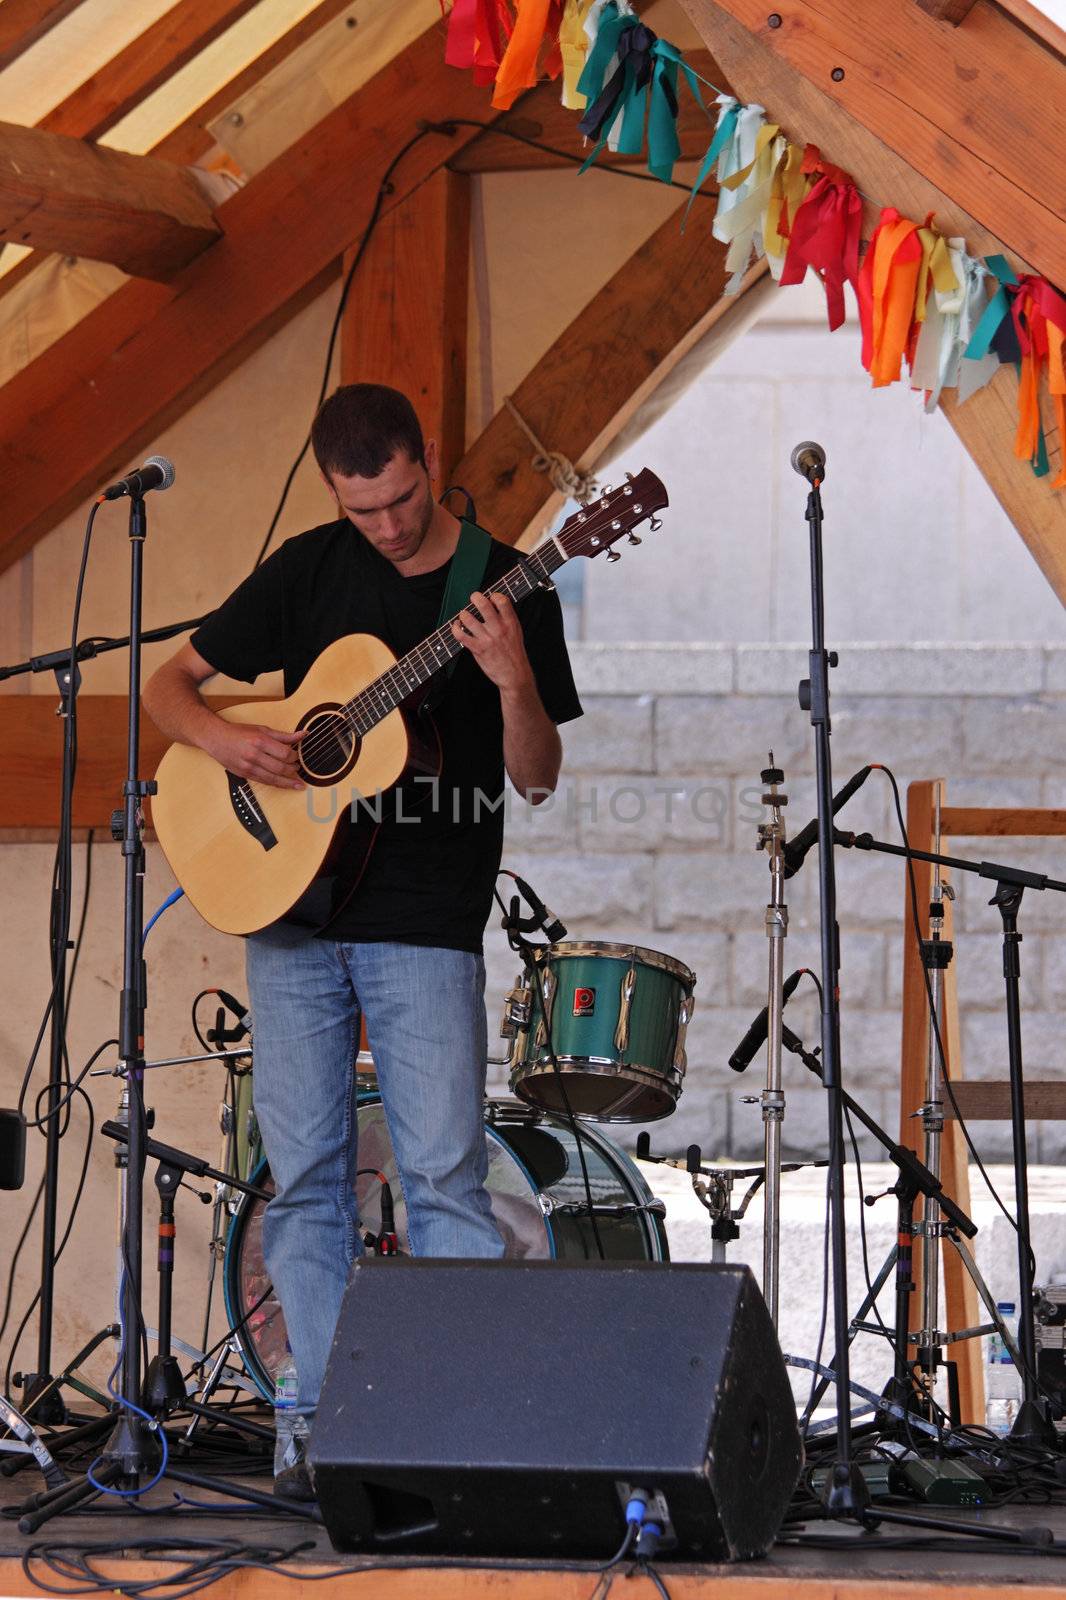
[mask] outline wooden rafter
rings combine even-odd
[[[351,4],[353,0],[320,0],[320,4],[291,27],[242,70],[191,112],[150,150],[150,154],[179,165],[192,165],[200,161],[215,143],[207,127],[211,122],[331,20]],[[31,252],[0,277],[0,298],[22,281],[42,262],[42,252]]]
[[[135,276],[166,280],[218,238],[220,230],[200,184],[191,171],[156,159],[95,147],[65,136],[0,122],[0,239],[112,263]]]
[[[915,0],[920,8],[937,20],[956,26],[963,22],[972,10],[976,0]]]
[[[441,168],[386,216],[365,252],[357,294],[350,297],[341,325],[341,382],[383,382],[404,391],[415,404],[427,439],[437,440],[444,486],[462,453],[465,439],[468,270],[470,247],[470,178]]]
[[[932,211],[943,235],[964,237],[972,254],[1011,253],[1005,241],[992,234],[956,202],[882,142],[761,40],[753,37],[722,7],[707,0],[682,0],[711,46],[739,97],[763,103],[797,140],[816,142],[828,159],[850,170],[862,192],[919,218]],[[1028,464],[1013,457],[1017,381],[1013,370],[1004,366],[989,385],[960,406],[947,394],[940,406],[972,456],[1057,595],[1066,605],[1066,496],[1052,491],[1047,478],[1035,479]],[[1047,442],[1055,465],[1060,460],[1063,443],[1052,429]],[[1022,270],[1035,270],[1016,250],[1013,263]],[[875,207],[867,210],[867,229],[873,224]]]
[[[35,44],[81,4],[83,0],[4,0],[0,7],[0,72],[7,67]]]
[[[451,164],[455,170],[473,173],[563,167],[571,164],[574,157],[588,154],[578,127],[579,113],[562,105],[557,82],[544,82],[523,99],[518,109],[499,118],[498,127],[565,152],[558,156],[489,131],[465,148]],[[702,160],[713,130],[713,123],[705,109],[701,109],[682,83],[679,94],[678,134],[681,150],[679,160]],[[686,60],[710,83],[722,82],[720,70],[707,50],[686,51]],[[605,149],[596,160],[598,165],[642,166],[648,161],[646,153],[638,155],[613,154]]]
[[[513,404],[549,449],[561,451],[576,463],[594,464],[638,406],[700,336],[739,306],[743,295],[725,296],[725,247],[712,239],[705,226],[691,226],[682,234],[676,211],[641,245],[560,336],[513,393]],[[500,538],[512,543],[561,499],[546,476],[532,467],[530,442],[508,408],[499,411],[454,471],[454,479],[475,498],[479,519]],[[758,281],[766,271],[765,260],[750,271],[744,289]]]
[[[950,31],[908,0],[775,0],[771,27],[766,0],[681,0],[715,55],[716,13],[726,11],[775,59],[793,68],[885,146],[917,170],[1052,282],[1066,285],[1066,208],[1063,204],[1063,172],[1066,161],[1066,103],[1060,59],[990,0],[980,0],[962,27]],[[750,92],[762,104],[767,90],[760,84]],[[846,149],[836,157],[849,168]],[[784,111],[771,105],[775,118]]]
[[[189,61],[254,6],[257,0],[178,0],[168,11],[84,82],[36,124],[40,129],[90,140],[98,139]]]
[[[166,285],[131,282],[117,291],[0,390],[0,475],[5,485],[4,519],[0,535],[0,569],[7,566],[108,477],[117,473],[173,419],[235,367],[336,275],[342,252],[365,228],[385,167],[422,120],[485,116],[485,92],[444,64],[439,27],[431,28],[218,210],[226,239]],[[431,133],[411,150],[393,179],[397,202],[446,162],[473,131],[459,128],[451,138]],[[58,437],[70,445],[57,463],[53,444]]]

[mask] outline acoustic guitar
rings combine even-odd
[[[155,832],[177,880],[204,919],[225,933],[248,934],[286,918],[322,929],[356,890],[374,835],[351,826],[353,797],[369,799],[393,788],[413,773],[438,770],[439,751],[426,750],[425,718],[414,715],[429,683],[462,649],[448,621],[399,660],[383,641],[367,633],[340,637],[320,654],[293,695],[277,701],[257,700],[223,709],[223,718],[305,733],[298,749],[299,774],[306,790],[283,789],[237,777],[195,746],[172,744],[158,768],[151,810]],[[669,502],[659,477],[646,469],[575,513],[533,553],[519,561],[488,592],[505,594],[518,604],[538,587],[551,588],[551,574],[574,556],[619,558],[612,546],[642,523],[660,526],[655,514]]]

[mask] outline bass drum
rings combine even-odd
[[[487,1101],[485,1115],[489,1162],[487,1186],[507,1257],[572,1260],[599,1258],[587,1207],[580,1157],[572,1129],[565,1117],[505,1100]],[[264,1261],[262,1231],[265,1202],[245,1195],[236,1209],[227,1237],[224,1264],[224,1287],[227,1318],[234,1329],[247,1370],[266,1400],[274,1400],[274,1376],[286,1352],[286,1330],[280,1305],[274,1295]],[[656,1200],[632,1160],[599,1131],[582,1124],[580,1132],[599,1236],[605,1257],[618,1260],[668,1261],[662,1202]],[[356,1180],[361,1232],[376,1234],[380,1227],[380,1170],[391,1186],[401,1254],[409,1254],[405,1207],[379,1094],[361,1094],[358,1104],[358,1156],[360,1169],[372,1169]],[[250,1178],[258,1187],[273,1190],[268,1165],[264,1160]]]

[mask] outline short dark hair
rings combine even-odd
[[[421,426],[410,400],[396,389],[381,384],[360,383],[340,386],[321,406],[312,423],[311,442],[320,469],[329,479],[335,473],[345,477],[377,478],[398,449],[404,449],[412,461],[425,466],[425,446]]]

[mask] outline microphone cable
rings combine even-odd
[[[551,1016],[546,1006],[541,975],[538,964],[534,959],[532,966],[532,975],[535,982],[544,1025],[548,1053],[563,1104],[564,1110],[578,1154],[590,1225],[598,1256],[601,1261],[607,1259],[597,1222],[588,1171],[583,1137],[567,1091],[564,1075],[557,1059],[552,1036]],[[509,914],[495,885],[493,893],[505,920],[509,919]]]

